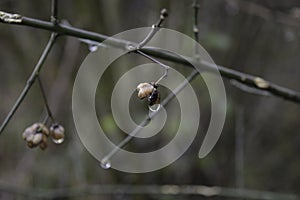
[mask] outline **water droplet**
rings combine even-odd
[[[100,166],[104,169],[109,169],[111,166],[111,164],[108,160],[104,159],[102,160],[101,161]]]
[[[126,45],[126,49],[129,51],[132,51],[136,49],[135,45],[134,45],[130,43]]]
[[[88,44],[88,49],[89,47],[90,52],[94,52],[98,50],[98,45],[96,44]]]
[[[159,104],[155,104],[151,106],[149,105],[148,107],[151,112],[156,112],[160,109],[161,105]]]
[[[60,144],[64,142],[64,138],[56,139],[52,138],[53,143],[58,144]]]

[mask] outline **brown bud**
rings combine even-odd
[[[141,83],[137,86],[138,96],[141,100],[142,99],[148,96],[153,92],[154,88],[154,86],[152,84],[148,83]]]
[[[169,16],[168,15],[167,9],[163,8],[165,9],[162,9],[160,15],[161,13],[161,18],[163,18],[163,19]]]

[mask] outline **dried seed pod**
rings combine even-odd
[[[27,142],[32,142],[34,137],[34,134],[32,134],[28,135],[28,137],[26,139]]]
[[[49,130],[48,129],[44,124],[40,123],[34,123],[34,124],[27,128],[25,130],[22,135],[24,140],[28,141],[27,142],[27,146],[30,148],[33,148],[37,146],[42,143],[42,142],[46,144],[47,138],[49,134]]]
[[[141,83],[137,86],[138,96],[141,100],[142,99],[150,95],[153,91],[155,87],[154,84],[148,83]]]
[[[65,133],[64,135],[65,130],[64,127],[58,124],[53,124],[52,126],[51,124],[50,130],[50,134],[54,143],[59,144],[63,142],[65,137]]]
[[[49,136],[49,130],[48,129],[44,124],[40,123],[35,123],[33,126],[35,130],[36,133],[41,133],[47,136]]]
[[[43,140],[43,134],[41,133],[36,133],[34,136],[32,141],[34,145],[36,145],[40,144]]]
[[[32,128],[31,127],[27,127],[29,128],[26,128],[22,135],[23,139],[26,140],[27,140],[28,137],[30,137],[30,135],[34,134],[34,132]]]
[[[43,124],[41,123],[35,123],[28,128],[30,128],[35,132],[36,130],[37,132],[37,130],[40,126],[41,125]]]

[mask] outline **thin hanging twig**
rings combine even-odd
[[[47,114],[52,121],[53,122],[55,121],[50,108],[48,102],[45,92],[44,88],[43,87],[42,82],[39,76],[37,76],[37,78],[40,89],[45,105],[47,113]]]
[[[168,70],[171,68],[167,65],[165,65],[165,64],[150,56],[139,50],[136,50],[136,52],[152,61],[155,63],[156,63],[164,68],[164,70],[165,70],[163,75],[155,82],[155,86],[156,85],[164,78],[168,75]]]

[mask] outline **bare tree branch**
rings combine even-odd
[[[101,42],[109,38],[110,38],[110,45],[119,48],[125,49],[131,42],[129,41],[112,38],[108,36],[89,31],[84,30],[65,25],[59,24],[55,26],[52,23],[36,19],[26,17],[15,14],[7,13],[0,11],[0,22],[28,26],[51,31],[62,35],[66,35]],[[246,85],[250,87],[256,88],[262,90],[267,91],[274,95],[293,102],[300,104],[300,94],[293,90],[283,87],[271,82],[267,81],[262,78],[244,73],[234,70],[218,65],[218,70],[222,76],[229,79],[233,79]],[[193,58],[188,57],[184,59],[182,56],[178,56],[170,53],[161,49],[153,47],[144,47],[141,51],[155,57],[193,67],[190,62],[197,63],[197,61]],[[200,61],[201,66],[203,70],[212,72],[213,64],[204,61]]]
[[[51,38],[40,59],[20,96],[10,112],[8,114],[0,128],[0,135],[26,95],[33,83],[37,75],[55,40],[57,34],[72,36],[91,40],[101,42],[109,38],[110,38],[110,45],[120,48],[126,49],[131,42],[114,38],[93,32],[84,30],[61,24],[53,24],[53,23],[31,18],[25,17],[17,14],[13,14],[0,11],[0,22],[5,23],[29,26],[54,32],[51,36]],[[274,95],[296,103],[300,103],[300,94],[295,91],[278,85],[265,80],[259,77],[236,71],[219,65],[218,69],[221,75],[226,78],[233,79],[250,87],[256,88],[265,91],[267,91]],[[200,63],[203,70],[213,72],[214,64],[203,61],[198,61],[194,58],[178,56],[167,51],[153,47],[145,47],[139,50],[149,55],[166,60],[186,65],[192,67],[191,63]],[[52,14],[57,12],[53,9]]]

